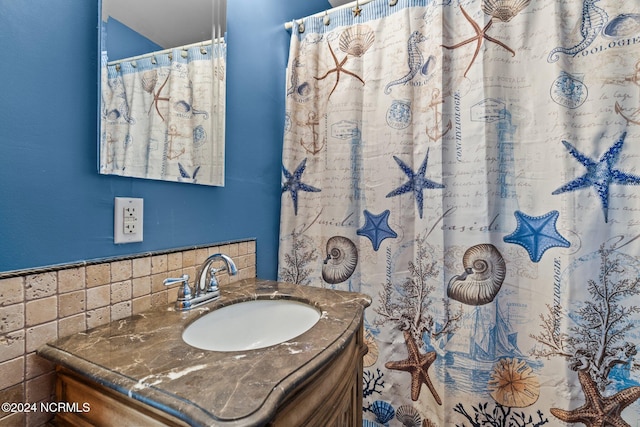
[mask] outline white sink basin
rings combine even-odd
[[[297,337],[308,330],[317,323],[321,315],[320,311],[311,305],[291,300],[252,300],[238,303],[217,309],[201,317],[188,326],[182,334],[182,338],[187,344],[200,349],[216,351],[241,351],[258,349],[281,343]]]

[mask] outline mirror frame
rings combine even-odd
[[[105,173],[101,172],[101,145],[103,124],[102,120],[103,116],[102,107],[102,73],[107,60],[107,51],[106,35],[103,30],[103,4],[105,0],[98,0],[97,26],[98,34],[98,63],[96,76],[97,80],[97,110],[96,114],[97,126],[97,145],[96,168],[100,175],[111,176],[120,176],[129,178],[146,179],[164,182],[176,182],[189,183],[207,186],[223,187],[225,183],[226,107],[226,52],[227,46],[226,23],[226,6],[227,0],[212,0],[212,24],[211,38],[213,42],[211,49],[215,50],[215,40],[223,40],[222,48],[224,52],[221,64],[213,65],[213,92],[212,110],[209,115],[212,119],[208,129],[213,152],[212,157],[215,170],[214,179],[210,182],[194,182],[127,175]]]

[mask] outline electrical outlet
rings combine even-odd
[[[125,243],[139,242],[143,241],[143,199],[139,198],[126,198],[116,197],[114,205],[114,243],[118,244]]]

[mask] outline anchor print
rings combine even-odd
[[[317,129],[320,123],[316,112],[312,111],[308,113],[307,121],[303,122],[297,121],[298,126],[309,127],[312,137],[311,141],[305,141],[303,137],[300,138],[300,143],[303,148],[309,153],[314,155],[319,153],[323,149],[326,142],[326,138],[320,139],[320,135]]]
[[[631,124],[640,125],[640,108],[635,110],[629,114],[624,113],[622,106],[617,100],[614,107],[615,112],[621,116],[627,123],[627,125]],[[637,86],[640,86],[640,60],[635,64],[635,68],[633,76],[624,78],[624,81],[633,83]]]
[[[178,152],[173,151],[173,140],[175,136],[180,136],[176,126],[172,124],[167,132],[169,143],[168,148],[167,159],[173,160],[178,158],[186,152],[184,147]]]
[[[452,129],[452,123],[450,118],[446,124],[443,129],[442,122],[442,114],[437,107],[445,102],[440,96],[440,92],[438,88],[434,88],[432,94],[432,99],[428,107],[433,110],[435,122],[434,126],[430,128],[427,124],[426,129],[426,133],[430,140],[434,142],[438,141]]]

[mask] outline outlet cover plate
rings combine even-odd
[[[118,244],[138,242],[143,242],[143,198],[132,198],[116,197],[114,204],[114,243]]]

